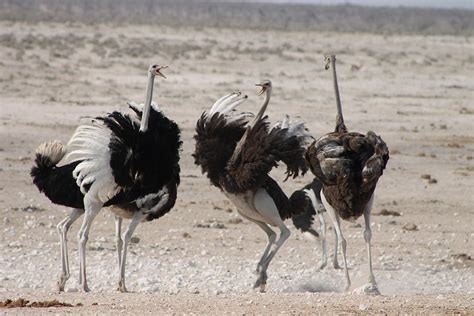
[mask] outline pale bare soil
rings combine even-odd
[[[474,138],[473,124],[474,52],[473,38],[456,37],[386,36],[359,34],[253,31],[205,28],[200,29],[141,26],[120,27],[107,25],[0,23],[0,300],[22,298],[38,301],[54,299],[83,306],[42,309],[41,312],[159,314],[186,313],[211,314],[232,313],[241,314],[380,313],[473,314],[474,310],[473,174]],[[323,54],[329,51],[337,53],[343,105],[348,128],[361,132],[373,130],[382,135],[391,150],[389,165],[377,188],[374,214],[384,209],[399,212],[402,216],[373,216],[373,256],[375,273],[383,296],[372,297],[343,293],[344,274],[330,265],[319,271],[320,245],[295,230],[270,267],[267,294],[256,293],[251,288],[255,279],[252,273],[266,241],[264,233],[253,224],[239,220],[232,206],[217,189],[211,187],[192,160],[194,125],[200,114],[222,95],[240,89],[251,97],[242,110],[255,111],[262,100],[255,95],[254,83],[265,77],[273,80],[274,92],[268,114],[271,120],[279,120],[286,113],[304,120],[316,138],[334,127],[335,105],[329,72],[323,70]],[[55,284],[60,271],[59,244],[55,226],[66,214],[66,208],[53,205],[34,187],[28,174],[33,162],[34,150],[43,141],[53,139],[67,141],[80,121],[115,110],[127,111],[126,100],[144,101],[147,65],[154,62],[170,65],[167,80],[157,80],[155,97],[166,114],[178,122],[183,131],[182,182],[176,207],[163,219],[140,225],[135,233],[140,240],[131,246],[127,269],[128,294],[116,293],[117,270],[113,217],[105,211],[96,220],[92,228],[87,255],[88,273],[92,294],[77,293],[78,265],[76,235],[80,222],[74,224],[69,239],[72,276],[64,294],[55,294]],[[365,283],[367,274],[365,246],[360,225],[345,222],[343,227],[348,243],[349,266],[354,288]],[[281,184],[288,194],[311,180],[311,174],[304,178]],[[0,309],[0,313],[38,313],[39,309]],[[405,230],[406,224],[416,224],[417,230]],[[273,174],[279,181],[284,178],[280,170]],[[330,250],[333,246],[333,232],[329,231]]]

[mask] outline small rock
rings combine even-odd
[[[403,229],[407,231],[417,231],[418,229],[417,225],[416,225],[412,223],[408,223],[404,225],[403,224],[402,229]]]
[[[402,215],[398,212],[394,211],[390,211],[386,209],[383,209],[378,212],[372,214],[376,216],[399,216]]]
[[[369,306],[366,304],[360,304],[359,306],[359,310],[364,311],[366,311],[367,310]]]
[[[210,228],[224,229],[225,227],[226,226],[222,223],[216,222],[214,222],[210,224]]]
[[[228,220],[228,223],[231,224],[239,224],[243,222],[244,221],[240,218],[232,218]]]
[[[132,238],[131,236],[130,242],[133,244],[138,244],[140,242],[140,238],[137,236],[133,236]]]
[[[423,174],[422,173],[421,178],[427,180],[431,179],[431,175],[427,174]]]
[[[189,233],[185,232],[182,234],[183,239],[184,238],[191,238],[191,235]]]
[[[430,184],[434,184],[438,183],[437,179],[432,178],[430,179],[429,179],[428,183]]]
[[[474,260],[472,257],[465,253],[458,253],[460,254],[455,254],[451,255],[452,258],[459,261],[463,262],[464,261],[469,261]]]

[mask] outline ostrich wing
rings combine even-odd
[[[245,132],[245,126],[248,120],[243,116],[238,119],[228,119],[226,115],[218,112],[211,115],[203,113],[197,123],[194,138],[196,142],[193,156],[195,160],[195,164],[201,166],[202,172],[207,174],[213,185],[219,187],[219,176],[223,173],[228,160],[232,155],[236,144]]]
[[[360,216],[366,204],[369,200],[375,188],[378,179],[382,174],[388,160],[388,148],[380,137],[369,131],[367,136],[357,133],[341,133],[335,132],[324,136],[312,144],[306,153],[306,157],[312,171],[315,175],[324,185],[323,190],[328,201],[338,212],[341,217],[345,219],[354,216]]]
[[[366,161],[362,170],[362,177],[363,189],[366,190],[368,189],[377,182],[379,177],[382,175],[385,168],[389,159],[389,152],[388,148],[386,144],[382,139],[382,138],[371,131],[367,132],[367,138],[370,143],[374,148],[374,152]]]
[[[287,166],[287,176],[298,177],[300,170],[303,174],[306,170],[306,165],[303,156],[305,149],[302,145],[302,140],[298,135],[289,132],[289,128],[276,127],[269,131],[269,125],[265,117],[258,121],[246,131],[246,135],[240,141],[235,151],[227,164],[225,177],[223,182],[228,192],[242,192],[255,189],[261,187],[272,168],[277,166],[279,161],[284,162]]]
[[[120,185],[122,192],[122,201],[130,201],[149,194],[158,192],[171,181],[179,183],[179,151],[182,143],[180,139],[180,130],[176,123],[168,119],[160,112],[153,109],[150,113],[149,122],[149,129],[145,132],[140,132],[138,122],[127,115],[118,112],[114,112],[101,119],[112,132],[112,136],[109,145],[111,153],[110,163],[116,183]],[[139,117],[142,113],[136,112]]]

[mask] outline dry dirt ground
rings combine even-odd
[[[390,36],[307,32],[281,32],[183,28],[178,30],[164,27],[63,24],[31,24],[0,22],[0,301],[22,297],[31,301],[56,300],[81,306],[42,309],[41,312],[81,313],[222,314],[391,313],[474,314],[474,213],[473,209],[474,139],[473,123],[474,59],[473,38],[455,37]],[[330,265],[319,271],[320,245],[292,228],[292,235],[270,266],[267,294],[257,293],[251,288],[256,277],[251,273],[266,242],[265,234],[252,223],[241,220],[232,206],[217,189],[212,187],[193,162],[193,131],[196,120],[220,95],[239,89],[251,96],[241,110],[255,111],[262,100],[255,95],[254,83],[265,77],[273,81],[274,91],[268,114],[274,122],[286,113],[304,120],[316,138],[334,127],[335,109],[330,73],[324,71],[323,54],[329,51],[337,53],[339,77],[346,123],[351,130],[362,132],[373,130],[382,135],[391,150],[389,165],[378,186],[373,213],[384,210],[398,212],[400,216],[373,216],[373,255],[375,272],[382,296],[372,297],[343,293],[344,274]],[[76,235],[80,222],[75,223],[69,235],[71,276],[64,295],[55,293],[55,284],[60,271],[59,244],[55,226],[66,214],[66,208],[51,204],[32,184],[29,174],[36,146],[45,140],[58,139],[66,142],[80,121],[115,110],[127,111],[126,100],[144,101],[147,66],[153,62],[168,64],[167,80],[157,80],[155,98],[165,113],[181,125],[184,144],[182,155],[182,182],[176,207],[162,219],[139,225],[127,264],[127,284],[131,294],[116,293],[118,276],[115,247],[113,216],[105,211],[98,216],[92,227],[87,253],[90,294],[77,292],[78,264]],[[359,219],[358,224],[344,222],[343,230],[348,241],[348,262],[354,288],[364,284],[367,276],[366,253]],[[309,176],[281,184],[288,194],[311,180]],[[0,309],[0,313],[38,313],[38,308]],[[333,232],[329,230],[329,250],[333,249]],[[279,180],[285,178],[280,170],[273,174]]]

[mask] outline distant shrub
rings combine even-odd
[[[348,5],[329,6],[276,4],[198,2],[190,1],[134,0],[3,0],[0,3],[0,19],[6,20],[36,22],[42,21],[131,24],[156,24],[174,26],[243,28],[254,29],[270,29],[296,31],[305,30],[322,31],[363,32],[387,34],[457,35],[469,36],[474,35],[474,11],[464,10],[431,9],[423,8],[393,8],[367,7]]]

